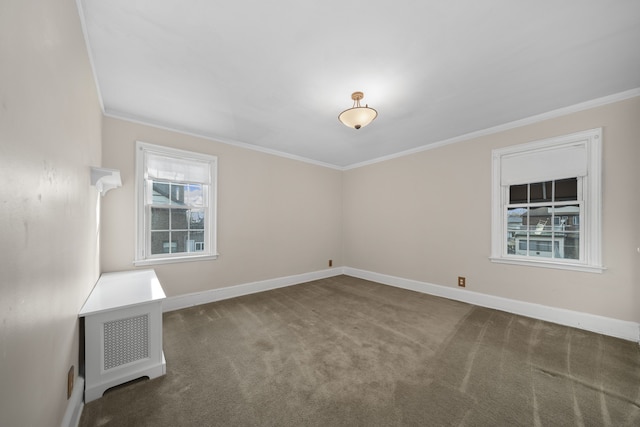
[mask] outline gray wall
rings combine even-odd
[[[90,186],[89,167],[101,162],[101,125],[102,115],[82,33],[76,3],[72,0],[26,0],[0,2],[0,232],[0,387],[0,426],[59,426],[67,405],[66,387],[68,370],[73,365],[77,377],[78,361],[78,313],[99,275],[98,226],[99,199],[97,191]]]

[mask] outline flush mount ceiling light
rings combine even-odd
[[[377,116],[377,111],[367,105],[363,107],[360,105],[360,101],[364,96],[363,92],[355,92],[350,96],[354,102],[353,107],[342,112],[337,118],[345,125],[355,129],[359,129],[371,123]]]

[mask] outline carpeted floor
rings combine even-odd
[[[153,380],[141,380],[107,391],[102,398],[85,405],[80,426],[543,426],[640,426],[640,346],[631,342],[344,276],[340,276],[164,314],[164,350],[167,362],[167,375]]]

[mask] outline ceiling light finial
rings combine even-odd
[[[364,96],[363,92],[356,92],[352,93],[351,97],[354,102],[353,107],[342,112],[338,117],[339,121],[350,128],[359,129],[367,125],[373,121],[377,116],[377,111],[367,105],[363,107],[360,105],[360,101]]]

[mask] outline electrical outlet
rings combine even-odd
[[[459,276],[458,279],[458,286],[463,287],[467,286],[466,285],[466,278],[464,277]]]
[[[328,266],[331,267],[332,267],[333,262],[332,262],[331,258],[328,262]]]
[[[74,367],[73,364],[68,372],[67,381],[67,398],[68,400],[71,396],[73,391],[74,381]]]

